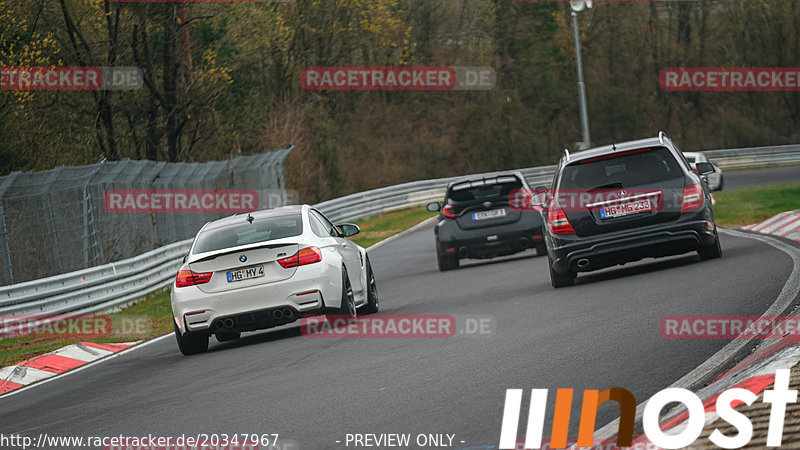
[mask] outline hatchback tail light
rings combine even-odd
[[[310,264],[320,262],[322,258],[322,254],[319,248],[315,247],[307,247],[300,250],[292,256],[278,260],[278,263],[284,268],[292,268]]]
[[[553,233],[562,235],[575,234],[575,232],[568,220],[564,211],[560,208],[548,211],[548,223]]]
[[[450,218],[456,218],[455,209],[452,205],[447,205],[443,207],[442,212],[445,217]]]
[[[688,185],[684,187],[683,197],[681,210],[681,214],[694,211],[703,206],[703,194],[702,187],[696,183],[692,185]]]
[[[176,287],[186,287],[195,285],[204,284],[209,282],[212,276],[212,272],[204,273],[197,273],[190,270],[180,270],[177,275],[175,285],[176,283]]]

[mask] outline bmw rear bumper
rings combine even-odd
[[[341,301],[341,272],[333,266],[315,264],[299,268],[291,278],[278,282],[214,293],[207,293],[194,286],[177,288],[173,285],[171,298],[174,319],[181,332],[204,332],[208,333],[246,331],[268,328],[293,322],[303,316],[318,314],[324,311],[326,307],[338,307]]]

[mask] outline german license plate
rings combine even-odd
[[[476,221],[504,217],[508,214],[507,213],[506,209],[493,209],[495,210],[481,211],[473,213],[473,220]]]
[[[265,276],[264,265],[260,265],[258,266],[253,266],[227,272],[227,282],[234,282],[261,277]]]
[[[611,218],[652,211],[652,204],[650,199],[643,199],[634,201],[607,206],[600,209],[600,215],[602,219]]]

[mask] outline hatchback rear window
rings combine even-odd
[[[197,241],[192,253],[197,254],[239,246],[301,235],[303,231],[302,219],[300,215],[283,216],[263,218],[255,220],[251,223],[246,222],[243,216],[241,224],[232,225],[211,229],[198,234]]]
[[[570,188],[581,189],[631,187],[657,183],[683,177],[683,173],[677,161],[670,151],[663,147],[622,152],[618,155],[611,154],[576,162],[565,167],[561,175],[560,188]]]
[[[482,181],[478,182],[470,182],[457,184],[453,186],[448,194],[448,198],[456,203],[494,199],[499,197],[508,198],[511,192],[522,187],[522,183],[517,177],[501,177],[496,180],[489,180],[494,182],[486,183]]]

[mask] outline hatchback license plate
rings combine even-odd
[[[652,211],[652,204],[649,198],[630,202],[623,203],[604,207],[600,209],[600,215],[602,219],[611,218]]]
[[[504,217],[507,215],[506,209],[494,209],[496,210],[481,211],[473,213],[473,220],[476,221],[495,218]]]
[[[241,281],[265,276],[264,265],[260,265],[258,266],[253,266],[227,272],[227,281],[232,282]]]

